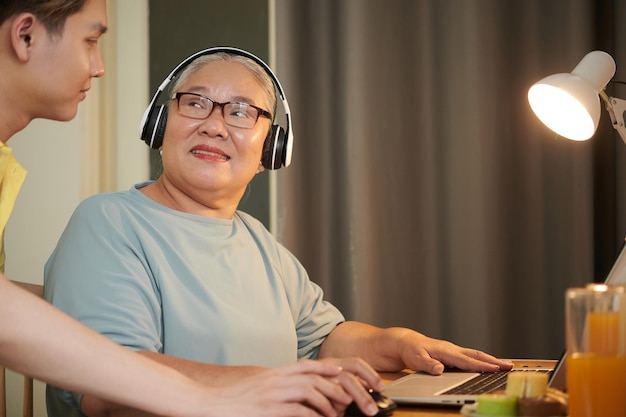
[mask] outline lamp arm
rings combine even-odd
[[[610,117],[614,128],[619,134],[625,144],[626,144],[626,127],[624,117],[624,113],[626,110],[626,100],[621,99],[613,97],[608,97],[604,91],[601,91],[599,95],[604,100],[606,105],[606,109]]]

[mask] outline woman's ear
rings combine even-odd
[[[10,27],[11,29],[11,44],[15,52],[16,56],[20,61],[25,62],[30,58],[30,56],[35,38],[35,27],[37,23],[37,18],[31,13],[22,13],[14,17]]]
[[[264,171],[265,169],[264,165],[263,165],[262,161],[258,163],[260,164],[258,165],[256,174],[258,174]]]

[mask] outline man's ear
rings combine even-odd
[[[256,174],[258,174],[264,171],[265,169],[264,165],[263,165],[262,161],[261,161],[258,166]]]
[[[25,62],[29,59],[33,43],[35,40],[35,27],[38,21],[36,17],[31,13],[22,13],[13,18],[11,25],[11,44],[18,59]]]

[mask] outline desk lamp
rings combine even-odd
[[[615,73],[615,62],[610,55],[602,51],[591,51],[581,60],[571,73],[562,73],[551,75],[535,83],[528,91],[529,104],[536,115],[545,125],[559,135],[574,140],[587,140],[594,134],[597,128],[600,116],[600,97],[605,103],[605,108],[609,113],[613,126],[626,144],[626,128],[624,122],[624,113],[626,109],[626,100],[606,96],[604,89]]]

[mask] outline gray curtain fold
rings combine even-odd
[[[277,173],[278,214],[277,237],[299,257],[311,276],[348,318],[383,326],[404,326],[505,357],[558,357],[563,347],[563,301],[565,289],[603,278],[594,275],[595,214],[597,155],[595,141],[572,142],[556,137],[538,122],[527,105],[526,92],[531,84],[550,73],[571,71],[586,53],[597,48],[597,6],[593,0],[413,0],[276,0],[277,73],[289,99],[295,132],[293,165]],[[617,141],[605,113],[603,135],[608,143]],[[607,244],[615,253],[623,236],[617,231]]]

